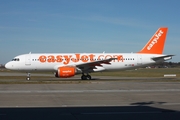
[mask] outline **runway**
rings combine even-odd
[[[108,81],[103,81],[99,82],[84,83],[74,84],[0,84],[0,119],[4,120],[9,119],[17,118],[18,119],[46,119],[68,119],[72,120],[76,119],[80,120],[87,119],[106,119],[104,120],[113,119],[137,119],[141,120],[153,118],[159,120],[180,119],[180,82],[130,82]]]
[[[162,102],[165,104],[180,104],[180,83],[176,82],[134,82],[104,81],[100,81],[102,82],[97,82],[73,84],[0,84],[0,107],[48,107],[81,106],[108,106],[131,105],[131,103],[142,102],[148,102],[152,101],[157,102]]]
[[[42,119],[47,120],[51,119],[55,120],[58,119],[79,120],[90,119],[97,120],[102,119],[107,120],[111,119],[116,120],[122,119],[124,120],[128,119],[149,120],[180,120],[180,82],[174,81],[170,79],[166,83],[167,79],[161,80],[158,78],[147,78],[143,80],[145,78],[133,78],[125,78],[127,79],[114,77],[111,82],[110,77],[103,79],[96,79],[95,80],[79,82],[75,77],[72,81],[78,81],[76,82],[66,82],[71,80],[70,79],[65,82],[54,84],[32,84],[28,83],[16,84],[0,84],[0,120],[23,119],[29,120],[36,119]],[[18,79],[14,81],[18,81]]]

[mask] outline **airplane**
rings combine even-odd
[[[143,48],[139,52],[135,53],[104,53],[106,52],[100,53],[47,53],[39,53],[33,54],[30,52],[29,54],[25,54],[17,56],[5,65],[6,68],[12,70],[25,71],[27,74],[27,80],[30,80],[31,74],[31,72],[44,71],[50,71],[55,73],[55,77],[62,78],[67,78],[72,77],[78,74],[82,74],[81,79],[84,80],[88,80],[92,79],[90,73],[94,72],[107,71],[124,70],[129,69],[133,69],[144,66],[161,62],[172,59],[172,55],[167,55],[163,54],[164,47],[166,39],[166,36],[168,28],[166,27],[160,27],[155,33]]]

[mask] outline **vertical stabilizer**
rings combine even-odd
[[[152,54],[161,54],[163,53],[166,37],[167,32],[168,28],[166,27],[162,27],[164,28],[159,28],[156,32],[144,47],[141,51],[137,52],[139,53]]]

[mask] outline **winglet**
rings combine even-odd
[[[141,51],[137,52],[139,53],[152,54],[162,54],[164,49],[165,39],[166,41],[166,36],[168,28],[166,27],[163,28],[159,28],[156,32],[144,47]]]

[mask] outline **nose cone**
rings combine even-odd
[[[12,66],[11,62],[9,62],[5,64],[5,68],[8,69],[12,69],[13,68],[13,64]]]

